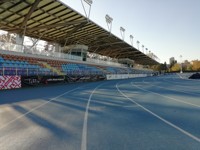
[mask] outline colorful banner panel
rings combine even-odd
[[[0,76],[0,90],[6,89],[10,89],[21,88],[21,76]]]

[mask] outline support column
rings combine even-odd
[[[59,43],[55,43],[55,51],[59,53],[59,57],[61,57],[61,53],[62,51],[61,47]]]
[[[21,35],[17,34],[16,39],[16,44],[21,45],[23,44],[23,35]]]
[[[16,45],[17,43],[16,47],[16,51],[19,52],[24,52],[23,46],[24,40],[24,39],[23,35],[17,34],[16,39]]]

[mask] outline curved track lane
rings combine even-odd
[[[6,91],[0,91],[0,150],[36,150],[41,149],[52,150],[56,149],[63,150],[101,150],[105,149],[112,150],[128,150],[132,149],[145,150],[175,150],[179,149],[184,150],[198,150],[200,146],[200,107],[199,92],[200,82],[181,79],[176,75],[123,80],[105,81],[89,83],[81,83],[75,84],[54,86],[41,88],[34,88]]]

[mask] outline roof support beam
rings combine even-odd
[[[115,57],[117,53],[117,55],[120,54],[124,54],[125,55],[138,53],[138,51],[131,51],[133,50],[128,51],[124,51],[124,50],[133,49],[133,47],[124,47],[126,48],[122,48],[114,49],[111,51],[116,53],[112,53],[110,56],[114,55]]]
[[[124,41],[119,41],[121,42],[116,42],[103,44],[92,46],[91,45],[92,49],[94,47],[101,47],[111,45],[115,45],[124,43]]]
[[[41,0],[35,0],[35,1],[30,9],[28,13],[24,19],[21,25],[21,29],[22,28],[25,26],[26,26],[28,20],[34,11],[37,7],[40,1]]]
[[[74,33],[84,27],[88,22],[86,21],[84,22],[83,22],[80,24],[76,26],[75,27],[75,28],[70,31],[66,33],[66,35],[61,38],[59,38],[61,42],[62,41],[68,38]]]
[[[31,31],[32,31],[32,32],[37,30],[44,29],[52,28],[56,27],[67,26],[77,24],[88,22],[85,20],[81,20],[79,21],[73,21],[62,23],[47,25],[41,26],[28,29],[26,30]]]
[[[117,58],[122,56],[123,57],[127,57],[128,58],[132,57],[137,58],[138,56],[139,59],[145,57],[140,54],[131,53],[128,55],[123,53],[119,53],[115,55]]]
[[[13,2],[16,0],[1,0],[0,3]]]

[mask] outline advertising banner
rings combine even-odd
[[[10,89],[21,88],[21,76],[0,76],[0,90],[6,89]]]
[[[22,82],[22,87],[33,86],[42,85],[53,84],[58,83],[62,83],[67,82],[65,78],[65,76],[25,76],[21,78]]]

